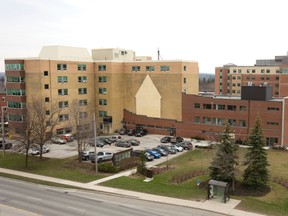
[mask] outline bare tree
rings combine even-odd
[[[78,156],[78,161],[82,163],[82,159],[81,155],[83,151],[87,150],[87,149],[89,145],[89,141],[93,136],[93,122],[91,117],[89,120],[89,111],[88,113],[89,107],[87,106],[83,106],[81,105],[79,100],[78,99],[74,99],[69,107],[70,113],[70,117],[71,123],[74,127],[76,132],[75,133],[75,138],[77,142]]]
[[[59,109],[58,103],[46,103],[42,100],[38,100],[34,100],[29,107],[30,107],[29,112],[33,115],[36,126],[34,129],[34,138],[35,142],[39,145],[40,151],[40,159],[42,159],[43,147],[45,143],[46,142],[50,139],[56,126],[59,124],[59,115],[62,111],[64,109],[60,108]]]

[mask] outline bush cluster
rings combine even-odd
[[[98,170],[99,172],[108,173],[117,173],[119,172],[118,168],[113,165],[112,162],[106,162],[98,164]]]
[[[138,166],[139,164],[139,159],[135,157],[129,157],[131,158],[126,158],[120,161],[120,163],[119,167],[120,171],[121,171],[133,168]]]
[[[274,177],[272,180],[272,181],[285,187],[288,188],[288,179],[286,179],[282,177]]]
[[[206,175],[208,172],[207,170],[194,170],[189,172],[183,173],[179,173],[172,176],[172,183],[180,183],[192,178],[198,176]]]
[[[154,167],[152,168],[154,176],[155,175],[160,174],[167,171],[174,169],[175,169],[175,167],[169,166],[164,166],[162,167]]]

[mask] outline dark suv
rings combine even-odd
[[[137,137],[141,137],[147,135],[148,133],[147,129],[139,129],[141,130],[136,130],[135,135]]]
[[[8,149],[12,148],[12,144],[13,143],[4,141],[5,145],[5,149]],[[0,149],[3,149],[3,140],[0,140]]]

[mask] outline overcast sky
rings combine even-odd
[[[61,45],[86,48],[90,51],[95,48],[121,48],[134,50],[138,56],[148,55],[157,60],[157,51],[159,47],[162,60],[173,60],[178,59],[199,61],[199,71],[205,73],[215,73],[215,66],[221,66],[227,63],[233,63],[237,65],[253,65],[257,59],[270,59],[277,55],[286,55],[288,50],[287,7],[288,9],[288,0],[142,0],[0,0],[0,71],[4,71],[4,58],[37,57],[43,45]]]

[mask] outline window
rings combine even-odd
[[[234,105],[227,105],[227,110],[234,111],[236,111],[236,106]]]
[[[206,124],[211,124],[212,122],[210,117],[203,117],[203,123]]]
[[[225,105],[218,104],[216,107],[214,107],[214,110],[216,108],[216,110],[225,110]],[[215,105],[214,105],[215,106]]]
[[[50,115],[50,110],[47,110],[45,111],[46,115]]]
[[[270,76],[269,78],[267,75],[266,80],[270,80]]]
[[[60,114],[59,117],[59,121],[64,121],[69,120],[69,115],[67,114]]]
[[[238,69],[238,73],[242,73],[242,70],[240,69]]]
[[[183,83],[186,84],[186,77],[183,78]]]
[[[98,71],[106,71],[106,65],[98,65]]]
[[[86,64],[78,64],[78,71],[86,71]]]
[[[210,104],[203,104],[203,109],[212,109],[212,105]]]
[[[250,73],[250,69],[246,69],[248,70],[245,72]]]
[[[99,99],[99,105],[107,105],[107,100],[105,99]]]
[[[57,77],[58,83],[67,83],[68,81],[68,80],[67,76],[59,76]]]
[[[236,120],[234,119],[228,119],[228,124],[232,126],[236,126]]]
[[[164,65],[165,66],[160,66],[160,71],[163,72],[169,72],[170,70],[170,66]]]
[[[68,89],[58,89],[58,95],[61,96],[68,95]]]
[[[237,94],[240,94],[242,92],[239,90],[237,90]]]
[[[107,111],[99,111],[99,115],[100,117],[104,117],[107,116]]]
[[[22,96],[26,95],[26,91],[21,89],[6,89],[6,94],[10,96]]]
[[[87,88],[78,88],[78,94],[87,94]]]
[[[99,94],[107,94],[107,89],[105,88],[99,88]]]
[[[279,76],[277,76],[276,75],[275,80],[279,80]]]
[[[267,125],[271,125],[276,126],[274,125],[278,126],[280,124],[277,122],[267,122]]]
[[[183,67],[184,72],[186,72],[186,66]],[[222,72],[222,70],[219,71]]]
[[[264,80],[266,78],[262,76],[261,79],[262,80]]]
[[[82,106],[87,106],[88,104],[87,99],[82,99],[84,100],[79,100],[79,105]]]
[[[261,69],[261,73],[265,73],[265,69]]]
[[[48,76],[48,71],[44,71],[44,76]]]
[[[58,107],[60,108],[64,108],[68,107],[68,101],[61,101],[59,102],[58,103]]]
[[[233,76],[232,79],[235,80],[236,80],[236,76]]]
[[[153,66],[146,66],[146,71],[149,72],[154,72],[155,71],[155,67]]]
[[[67,70],[67,65],[65,64],[57,64],[57,70]]]
[[[194,108],[195,108],[199,109],[200,107],[200,103],[196,103],[194,104]]]
[[[240,87],[241,85],[241,83],[237,83],[237,86]]]
[[[246,106],[241,106],[240,104],[240,109],[239,107],[240,111],[246,111]]]
[[[107,80],[106,76],[99,76],[98,78],[98,82],[103,83],[105,83]]]
[[[82,82],[87,82],[87,77],[85,76],[78,76],[78,82],[82,83],[80,82],[84,83]]]
[[[49,84],[44,84],[44,89],[49,89]]]
[[[7,76],[6,78],[7,82],[12,83],[24,83],[24,77],[12,77],[14,76],[10,77],[12,76]]]
[[[49,97],[45,97],[45,102],[49,102]]]
[[[246,127],[246,121],[244,120],[239,120],[239,126],[242,127]]]
[[[132,71],[136,71],[134,72],[140,71],[140,66],[132,66]]]
[[[266,73],[270,73],[270,69],[266,69]]]
[[[267,110],[272,111],[279,111],[279,108],[277,107],[267,107]]]
[[[86,112],[80,112],[79,115],[80,120],[81,119],[86,118],[88,117],[88,113]]]
[[[8,101],[8,107],[11,108],[19,109],[26,108],[26,103],[18,102],[14,102]]]
[[[198,116],[194,116],[194,123],[200,123],[200,117]]]
[[[24,64],[5,64],[5,70],[9,70],[14,71],[24,70]]]
[[[238,71],[235,69],[233,69],[233,73],[236,73]]]
[[[275,87],[279,87],[279,83],[277,83],[276,82]]]
[[[21,115],[12,114],[8,114],[8,119],[9,121],[18,122],[23,122],[23,116]]]
[[[241,80],[241,76],[237,76],[237,80]]]
[[[2,97],[2,102],[5,102],[5,97]]]

